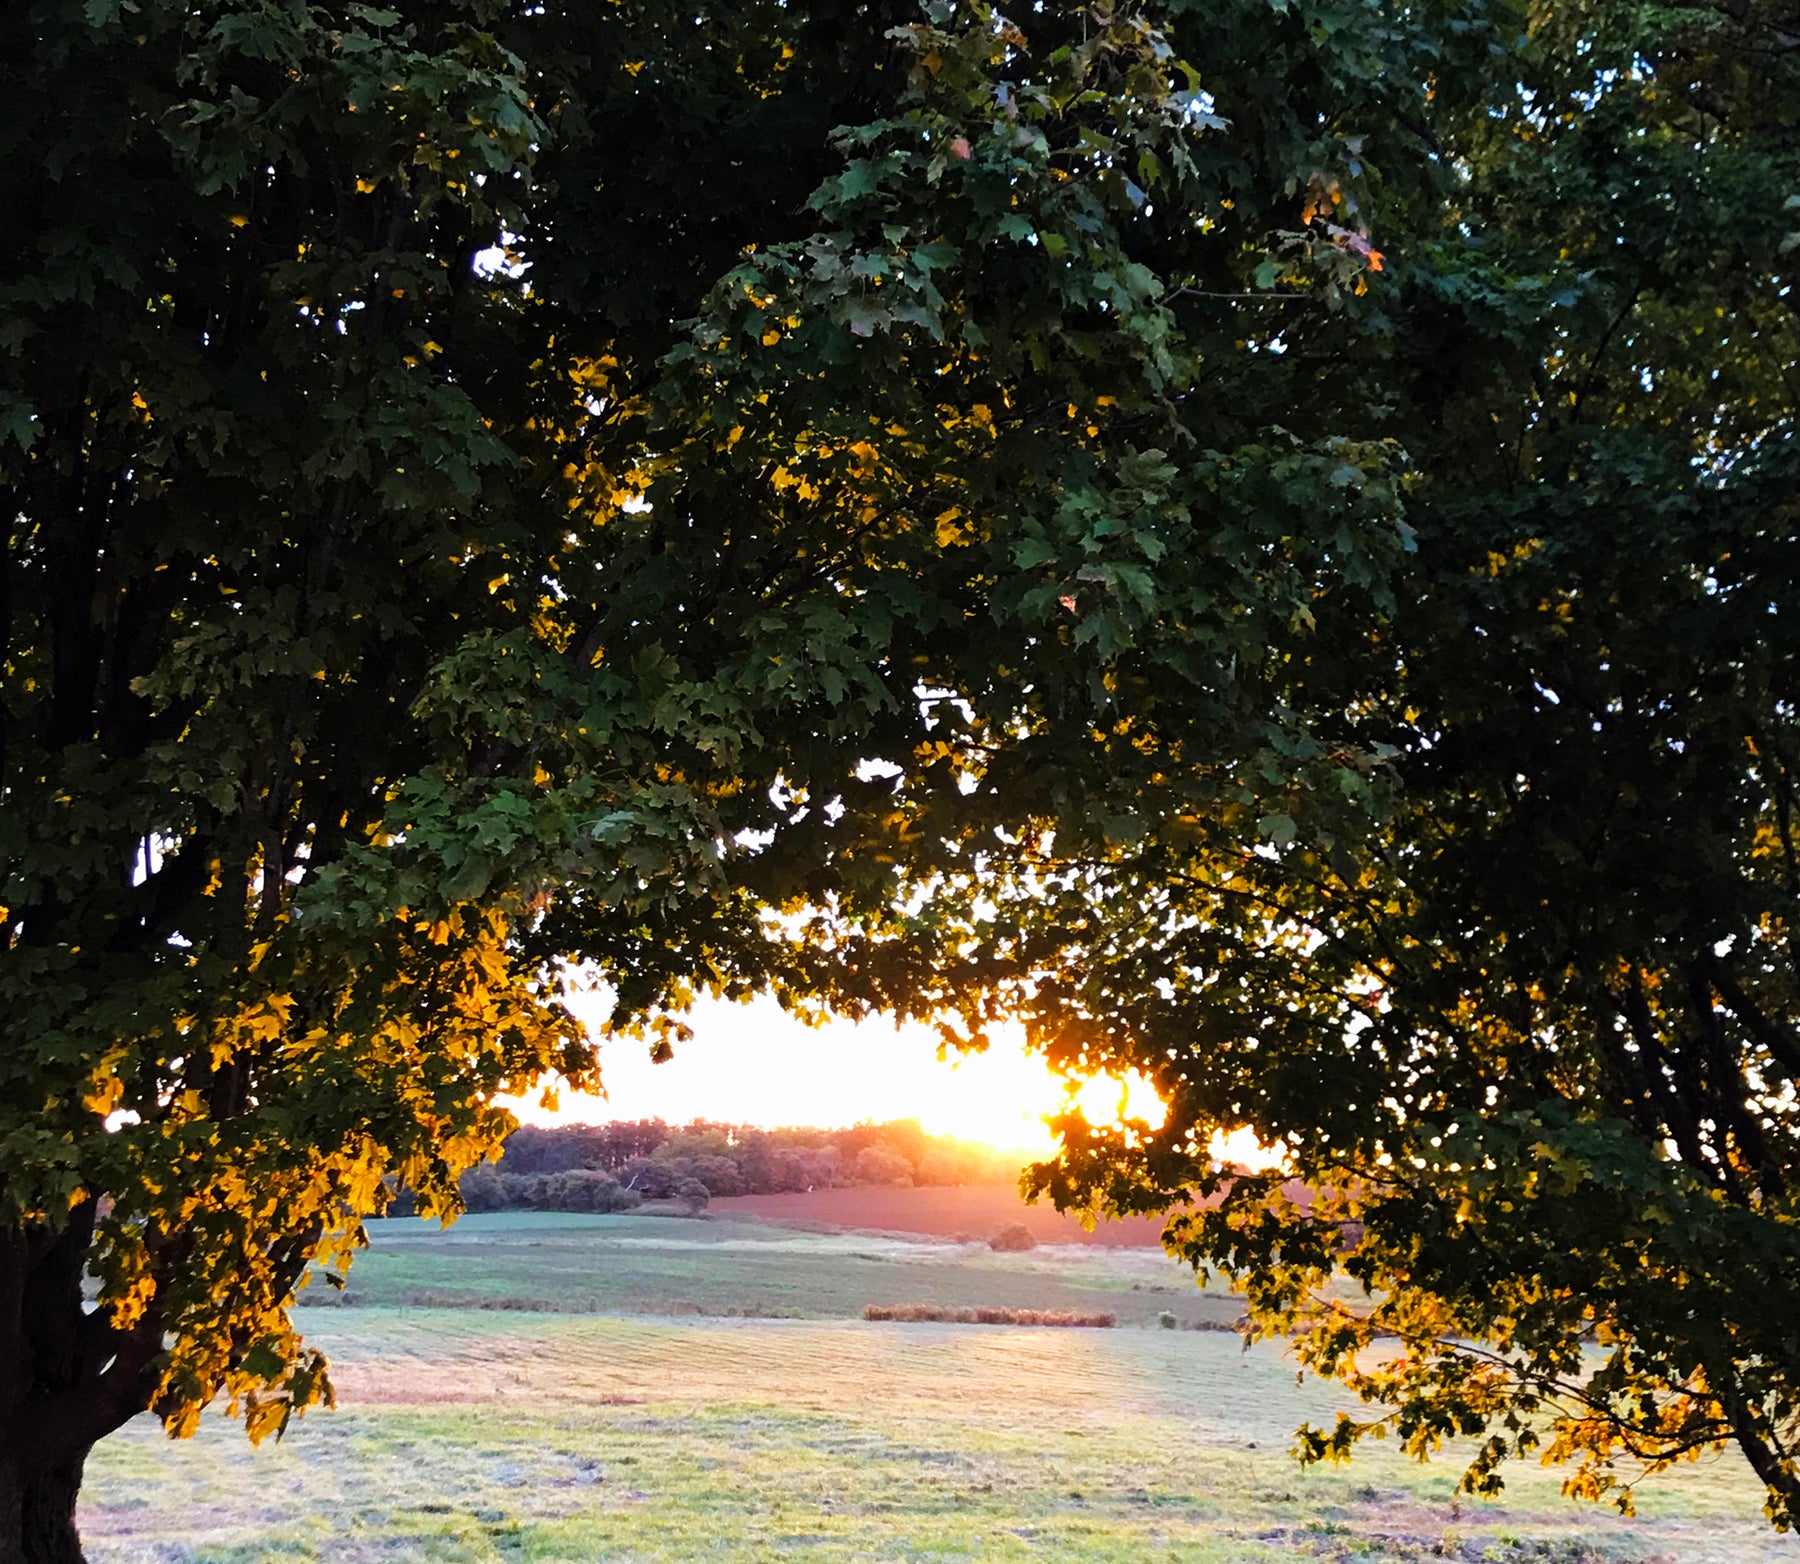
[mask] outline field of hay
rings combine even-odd
[[[1159,1313],[1231,1312],[1231,1299],[1205,1296],[1155,1252],[1071,1247],[1005,1255],[947,1242],[801,1232],[743,1221],[511,1215],[466,1221],[448,1233],[391,1223],[359,1266],[348,1307],[308,1309],[301,1322],[334,1359],[340,1410],[306,1417],[283,1443],[252,1452],[224,1418],[176,1445],[144,1419],[95,1452],[81,1520],[94,1564],[267,1564],[295,1560],[672,1564],[679,1560],[1028,1560],[1250,1564],[1272,1560],[1541,1560],[1572,1564],[1748,1564],[1800,1558],[1794,1543],[1764,1532],[1754,1488],[1730,1459],[1656,1480],[1633,1522],[1560,1500],[1554,1475],[1527,1469],[1497,1506],[1454,1500],[1451,1462],[1419,1468],[1379,1448],[1344,1470],[1300,1471],[1285,1454],[1296,1423],[1328,1416],[1338,1393],[1296,1377],[1277,1348],[1244,1351],[1229,1333],[1159,1328]],[[975,1295],[1017,1307],[1094,1307],[1100,1297],[1132,1302],[1114,1330],[873,1322],[853,1318],[871,1303],[956,1304]],[[470,1307],[422,1306],[404,1299],[460,1292]],[[793,1318],[757,1317],[756,1302],[784,1305]]]

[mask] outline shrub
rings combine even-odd
[[[466,1210],[472,1213],[492,1212],[509,1209],[512,1197],[511,1186],[517,1181],[490,1165],[483,1164],[463,1174],[458,1185]]]
[[[459,1185],[466,1208],[471,1213],[529,1210],[605,1213],[634,1209],[642,1198],[636,1191],[623,1188],[613,1176],[597,1170],[569,1170],[548,1174],[510,1174],[488,1165],[465,1172]]]
[[[620,1171],[624,1183],[647,1200],[662,1200],[672,1198],[684,1175],[682,1171],[669,1162],[646,1157],[630,1159]]]
[[[611,1171],[627,1186],[637,1174],[637,1187],[652,1199],[669,1198],[681,1176],[700,1178],[714,1197],[755,1193],[796,1192],[853,1182],[893,1186],[992,1183],[1017,1178],[1017,1159],[944,1137],[926,1135],[915,1121],[864,1124],[836,1132],[794,1128],[775,1130],[701,1122],[675,1129],[658,1120],[522,1128],[508,1138],[499,1171],[509,1176],[552,1175],[571,1170]],[[643,1165],[653,1160],[662,1166],[662,1175],[642,1176]],[[875,1153],[856,1167],[863,1152]]]
[[[891,1147],[883,1144],[875,1144],[864,1147],[857,1155],[852,1165],[854,1180],[860,1184],[909,1187],[913,1184],[914,1166],[905,1156]]]
[[[1111,1328],[1117,1323],[1114,1313],[989,1306],[959,1307],[924,1304],[868,1305],[862,1316],[871,1321],[930,1322],[1066,1327]]]
[[[553,1209],[548,1203],[550,1182],[553,1175],[530,1174],[513,1176],[510,1181],[512,1192],[512,1209],[540,1210]]]
[[[539,1209],[586,1213],[611,1213],[635,1208],[642,1199],[636,1191],[624,1189],[612,1175],[596,1170],[569,1170],[544,1177],[537,1201]]]
[[[776,1182],[774,1187],[781,1190],[804,1191],[835,1186],[839,1178],[839,1153],[835,1145],[819,1148],[782,1149],[771,1156],[771,1168]]]
[[[674,1196],[684,1207],[690,1215],[697,1215],[706,1207],[710,1200],[710,1193],[704,1183],[694,1178],[686,1178],[679,1183],[674,1191]]]
[[[728,1197],[748,1192],[746,1182],[736,1162],[727,1156],[707,1154],[688,1157],[675,1165],[689,1178],[697,1180],[705,1186],[711,1196]]]
[[[1001,1226],[992,1233],[988,1240],[991,1249],[998,1252],[1020,1252],[1032,1250],[1037,1246],[1036,1238],[1023,1222],[1011,1222]]]
[[[959,1147],[944,1148],[932,1147],[924,1152],[916,1167],[915,1181],[921,1185],[934,1186],[957,1186],[978,1182],[982,1169],[981,1157],[971,1149]]]

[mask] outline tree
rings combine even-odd
[[[1365,1434],[1391,1431],[1420,1456],[1459,1436],[1476,1441],[1464,1485],[1493,1492],[1509,1456],[1573,1462],[1570,1491],[1629,1504],[1634,1481],[1688,1455],[1735,1444],[1764,1483],[1776,1525],[1800,1519],[1800,1368],[1791,1303],[1800,1285],[1800,997],[1795,964],[1797,695],[1795,200],[1800,181],[1800,60],[1782,7],[1469,7],[1441,20],[1333,8],[1333,75],[1318,122],[1317,176],[1290,193],[1224,164],[1234,236],[1167,237],[1158,264],[1208,381],[1180,410],[1192,438],[1184,482],[1213,509],[1203,544],[1157,568],[1158,609],[1109,668],[1106,712],[1042,710],[1018,741],[970,756],[975,795],[1012,816],[998,843],[980,807],[911,800],[905,830],[960,834],[977,872],[917,881],[911,917],[866,925],[867,990],[923,1014],[958,1006],[962,1037],[1013,1013],[1070,1073],[1142,1068],[1169,1104],[1163,1126],[1063,1124],[1063,1151],[1032,1180],[1065,1207],[1174,1212],[1172,1246],[1244,1286],[1255,1333],[1296,1333],[1302,1361],[1366,1397],[1373,1410],[1301,1436],[1308,1458],[1340,1458]],[[1405,546],[1386,552],[1264,457],[1249,465],[1230,441],[1279,423],[1298,443],[1394,441]],[[1211,8],[1206,87],[1236,131],[1261,122],[1272,93],[1302,97],[1317,51],[1298,14]],[[1247,1127],[1284,1162],[1265,1174],[1220,1167],[1212,1136]],[[1336,294],[1300,237],[1322,230],[1371,269]],[[1370,1293],[1357,1310],[1322,1295],[1340,1262]],[[1349,466],[1326,482],[1373,493],[1368,472]],[[1264,242],[1285,203],[1296,236]],[[1365,1352],[1378,1332],[1398,1338],[1398,1356]],[[1298,1202],[1281,1185],[1297,1173],[1316,1195]]]
[[[826,994],[777,912],[887,908],[897,889],[892,782],[864,761],[898,754],[924,791],[964,797],[959,732],[1005,731],[1027,696],[1083,703],[1128,624],[1145,616],[1169,465],[1158,450],[1189,372],[1157,280],[1127,237],[1217,123],[1149,17],[1054,15],[1028,38],[983,6],[515,5],[499,0],[274,6],[262,0],[30,0],[9,15],[0,152],[0,483],[7,504],[0,751],[4,1046],[0,1051],[0,1562],[78,1559],[72,1505],[92,1443],[147,1407],[182,1434],[217,1397],[261,1438],[331,1391],[288,1314],[297,1287],[338,1275],[396,1189],[429,1216],[459,1209],[458,1181],[511,1127],[493,1098],[547,1079],[594,1085],[593,1051],[559,1001],[566,960],[583,960],[616,995],[615,1024],[668,1049],[693,992]],[[924,838],[902,845],[915,870],[955,846]],[[1327,474],[1356,453],[1291,457]]]
[[[567,960],[584,961],[615,995],[614,1025],[668,1049],[692,994],[775,990],[794,1008],[961,1013],[969,1042],[1008,1007],[1071,1069],[1145,1063],[1174,1104],[1162,1133],[1070,1130],[1054,1193],[1133,1208],[1218,1186],[1207,1131],[1248,1123],[1331,1195],[1301,1217],[1250,1178],[1176,1236],[1246,1278],[1256,1319],[1307,1324],[1313,1362],[1334,1370],[1367,1321],[1317,1318],[1305,1296],[1353,1216],[1366,1234],[1353,1260],[1423,1350],[1391,1389],[1420,1438],[1529,1410],[1592,1322],[1625,1344],[1570,1447],[1736,1436],[1782,1490],[1791,1348],[1755,1300],[1790,1282],[1780,945],[1786,822],[1785,514],[1792,351],[1778,259],[1793,176],[1793,63],[1772,10],[1392,8],[1357,0],[1044,10],[1023,30],[983,5],[336,3],[30,0],[5,46],[0,474],[5,496],[0,1147],[0,1562],[77,1559],[71,1507],[87,1449],[146,1405],[179,1433],[220,1393],[259,1437],[330,1391],[287,1313],[300,1282],[341,1269],[392,1189],[452,1214],[458,1180],[510,1127],[492,1098],[551,1076],[592,1085],[593,1055],[558,999]],[[1498,1378],[1470,1370],[1456,1335],[1514,1356]]]
[[[640,1203],[635,1193],[627,1191],[609,1174],[595,1170],[570,1170],[544,1177],[543,1209],[604,1214],[633,1209]]]
[[[864,1184],[912,1187],[915,1171],[913,1163],[890,1145],[875,1143],[864,1147],[858,1152],[852,1164],[851,1173],[856,1182]]]

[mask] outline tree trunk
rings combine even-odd
[[[86,1459],[95,1442],[145,1408],[156,1380],[153,1364],[161,1348],[161,1330],[149,1315],[130,1333],[113,1332],[83,1301],[82,1278],[93,1230],[95,1206],[91,1200],[79,1204],[60,1227],[0,1226],[0,1564],[83,1564],[75,1510]]]
[[[85,1461],[86,1451],[72,1460],[33,1469],[21,1469],[17,1464],[0,1469],[0,1564],[85,1564],[74,1514]]]
[[[1753,1469],[1766,1485],[1769,1497],[1766,1513],[1784,1530],[1800,1522],[1800,1473],[1794,1470],[1790,1452],[1782,1443],[1773,1427],[1754,1410],[1749,1400],[1734,1391],[1719,1395],[1719,1400],[1734,1428],[1737,1443]],[[1715,1383],[1731,1384],[1731,1370],[1726,1369],[1719,1373]]]

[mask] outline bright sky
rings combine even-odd
[[[1027,1054],[1018,1030],[1003,1032],[985,1054],[940,1062],[936,1036],[923,1027],[840,1023],[813,1030],[787,1016],[772,999],[742,1004],[702,1001],[687,1018],[696,1035],[665,1064],[652,1065],[645,1044],[624,1040],[603,1045],[601,1059],[608,1094],[605,1099],[564,1092],[554,1116],[529,1103],[513,1105],[523,1118],[539,1123],[655,1118],[675,1123],[701,1118],[771,1127],[787,1125],[845,1126],[866,1120],[918,1119],[927,1131],[1041,1155],[1053,1144],[1043,1119],[1064,1101],[1064,1087],[1040,1058]],[[1102,1079],[1086,1086],[1080,1099],[1090,1121],[1111,1121],[1120,1111],[1120,1084]],[[1160,1123],[1161,1106],[1141,1078],[1127,1098],[1133,1113]],[[573,1007],[597,1018],[603,1001],[596,996]]]

